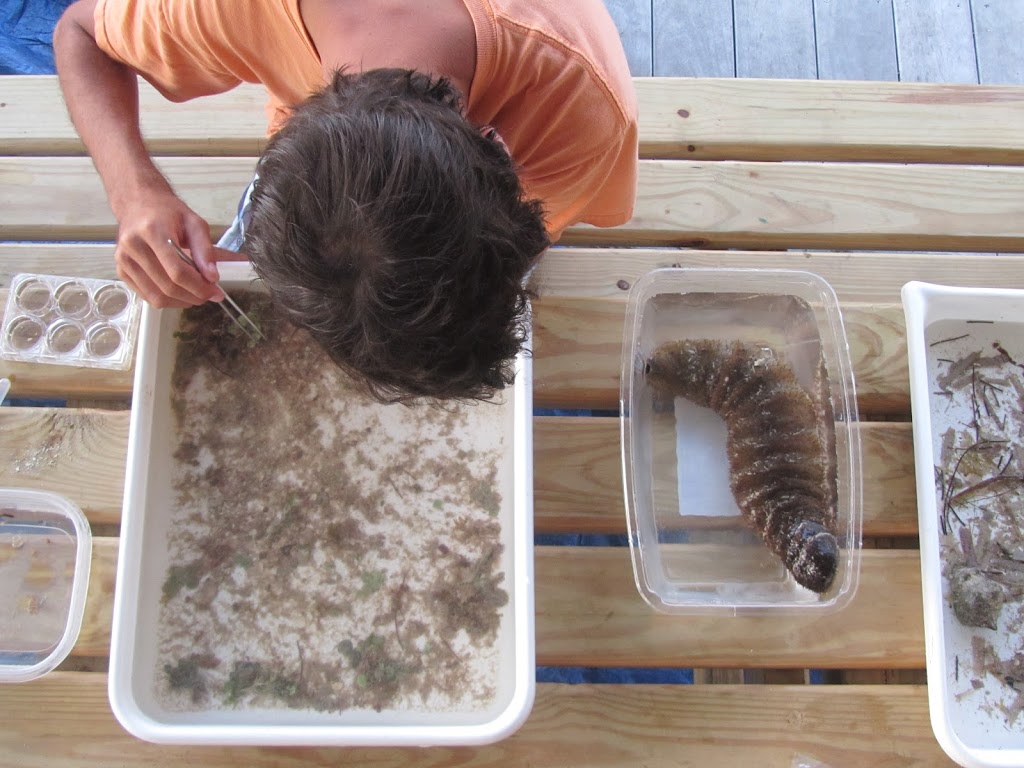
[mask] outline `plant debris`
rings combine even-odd
[[[1024,585],[1024,533],[1020,521],[1024,503],[1024,380],[1020,366],[1004,347],[999,324],[971,324],[966,334],[964,322],[946,321],[934,333],[947,332],[929,345],[930,368],[936,389],[931,400],[933,430],[939,441],[939,462],[935,469],[945,593],[953,613],[954,628],[947,623],[947,645],[956,644],[956,682],[969,687],[956,693],[957,702],[971,701],[984,713],[1002,713],[1008,727],[1013,725],[1024,706]]]
[[[216,668],[219,664],[218,658],[210,654],[198,654],[194,653],[180,659],[173,665],[168,663],[163,666],[169,684],[172,690],[185,691],[189,692],[193,703],[199,703],[205,700],[208,690],[206,671]]]
[[[163,705],[176,710],[286,707],[330,712],[357,709],[445,712],[479,710],[493,701],[501,675],[500,637],[511,630],[508,585],[511,500],[510,431],[513,404],[383,406],[366,398],[306,335],[276,316],[263,294],[238,291],[235,299],[258,324],[267,340],[253,345],[210,304],[184,311],[177,333],[171,407],[175,419],[173,483],[176,502],[168,539],[169,563],[162,584],[157,692]]]

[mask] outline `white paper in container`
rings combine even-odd
[[[949,604],[944,583],[935,469],[942,462],[939,453],[940,430],[933,430],[931,394],[934,389],[929,370],[929,327],[944,321],[1016,324],[1015,338],[1004,340],[1012,352],[1021,348],[1020,328],[1024,327],[1024,290],[949,287],[913,281],[904,285],[901,293],[906,320],[914,444],[929,707],[932,728],[941,746],[952,759],[969,768],[1008,768],[1024,765],[1024,731],[1018,716],[1016,728],[1006,728],[1005,714],[998,710],[986,711],[978,707],[974,692],[958,697],[968,686],[965,666],[962,675],[956,657],[963,652],[965,661],[970,655],[970,635],[975,631],[961,626]],[[987,675],[983,686],[1004,686],[1004,682]],[[995,632],[986,629],[979,631],[999,642]],[[1002,638],[1017,642],[1020,638]]]
[[[724,422],[708,408],[698,406],[683,398],[676,398],[674,403],[676,422],[676,452],[678,467],[678,497],[680,501],[680,515],[701,515],[709,517],[739,518],[741,513],[729,489],[729,474],[726,449],[727,431]]]
[[[524,722],[531,709],[535,691],[532,434],[532,370],[530,357],[520,356],[512,394],[515,410],[512,455],[515,494],[509,591],[514,630],[509,635],[500,699],[488,711],[467,716],[457,713],[429,713],[389,719],[369,710],[322,713],[306,710],[214,710],[197,713],[173,713],[159,706],[143,681],[150,678],[155,662],[154,643],[146,634],[158,603],[165,565],[156,563],[163,538],[160,510],[167,506],[170,416],[170,375],[173,364],[173,334],[177,327],[177,311],[156,311],[147,304],[143,312],[128,448],[127,473],[115,595],[108,694],[114,715],[132,735],[157,743],[224,745],[422,746],[487,744],[508,736]],[[256,276],[246,263],[221,263],[222,286],[229,292],[253,286]]]

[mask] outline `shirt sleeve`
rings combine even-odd
[[[525,177],[524,184],[528,195],[543,200],[546,226],[552,242],[556,242],[567,227],[582,222],[601,227],[610,227],[624,224],[632,218],[637,189],[638,141],[635,121],[615,140],[591,155],[563,169],[539,178]]]
[[[180,101],[227,91],[242,82],[231,70],[230,24],[224,4],[214,0],[98,0],[94,17],[96,43],[107,55],[131,68],[144,77],[168,99]]]

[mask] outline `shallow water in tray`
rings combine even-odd
[[[253,346],[210,307],[185,313],[179,327],[171,404],[174,420],[173,504],[166,543],[170,560],[162,575],[155,677],[159,704],[171,711],[294,709],[337,713],[345,711],[465,712],[487,708],[500,696],[503,654],[509,660],[511,565],[511,403],[445,407],[380,405],[361,395],[306,336],[273,317],[265,299],[254,293],[235,297],[260,324],[269,341]]]

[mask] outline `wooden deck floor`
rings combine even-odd
[[[1024,84],[1024,46],[1019,44],[1024,32],[1024,0],[604,0],[620,29],[633,75],[747,77],[1003,84]]]

